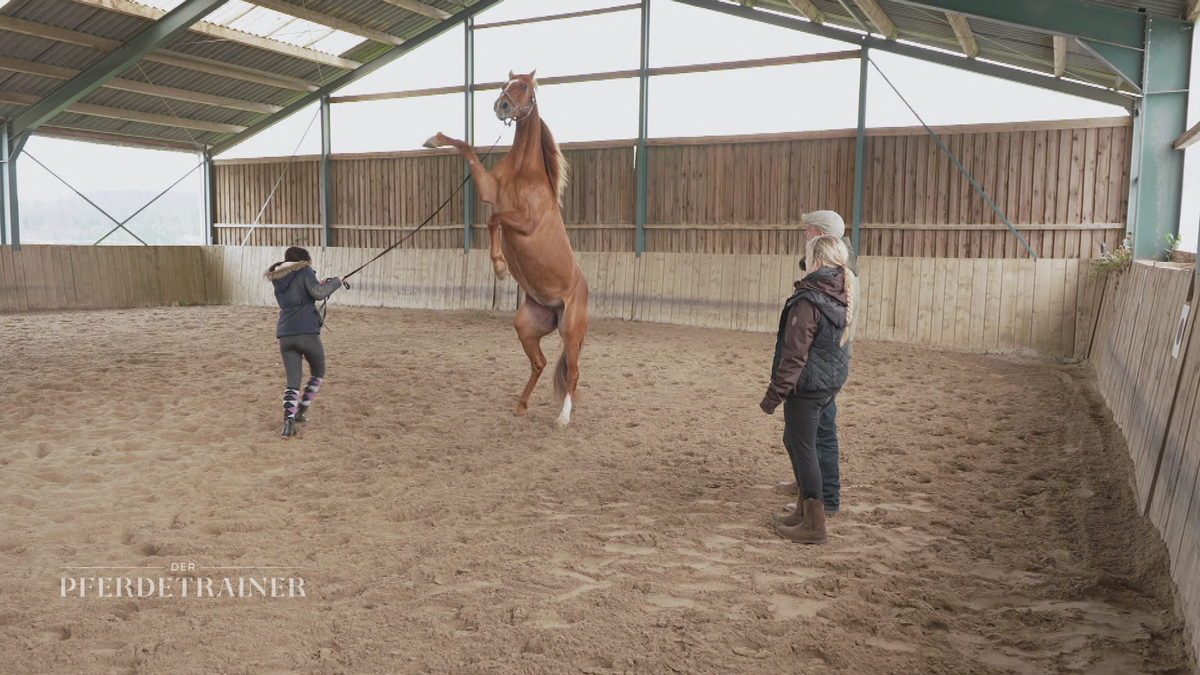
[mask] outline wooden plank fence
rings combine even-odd
[[[1126,440],[1134,468],[1134,480],[1141,507],[1160,532],[1169,550],[1182,613],[1191,629],[1193,649],[1200,649],[1200,489],[1200,359],[1200,339],[1196,328],[1196,303],[1200,295],[1200,278],[1193,265],[1137,263],[1125,272],[1109,277],[1091,355],[1098,386]],[[1181,317],[1185,305],[1189,311],[1186,321]]]
[[[859,337],[982,352],[1026,350],[1073,356],[1088,345],[1103,281],[1085,260],[964,260],[861,257]],[[780,309],[798,275],[799,256],[647,253],[639,259],[631,253],[580,253],[576,256],[590,283],[589,312],[596,317],[770,333],[776,329]],[[442,309],[482,309],[516,311],[521,295],[513,280],[495,281],[486,251],[411,249],[392,252],[355,277],[352,290],[338,293],[337,303],[361,306]],[[205,247],[206,267],[220,271],[216,302],[228,304],[273,305],[270,286],[261,280],[266,267],[282,257],[282,248],[246,247]],[[332,275],[352,269],[375,253],[374,249],[333,249],[312,251],[318,272]]]
[[[647,251],[668,253],[787,254],[802,250],[802,212],[834,208],[849,219],[852,209],[854,130],[719,138],[653,139],[649,144]],[[1124,237],[1129,175],[1129,120],[1111,119],[943,127],[936,130],[1041,257],[1087,259],[1097,257],[1102,243],[1115,249]],[[921,128],[899,128],[868,131],[862,254],[870,256],[961,258],[1025,258],[1029,256]],[[463,163],[445,149],[334,156],[334,243],[338,246],[382,249],[433,212],[463,178]],[[276,181],[284,179],[247,244],[316,246],[320,239],[317,161],[307,155],[290,163],[280,158],[218,161],[216,170],[218,244],[241,244]],[[563,197],[563,213],[575,250],[582,252],[632,252],[635,198],[634,142],[620,141],[563,144],[573,178]],[[462,201],[456,199],[405,247],[462,249],[464,241]],[[471,246],[485,249],[488,206],[478,202]],[[499,147],[485,163],[492,166],[508,149]]]
[[[25,245],[16,251],[10,246],[0,246],[0,313],[73,309],[125,308],[176,305],[208,304],[214,289],[213,280],[206,275],[200,247],[75,246]]]
[[[858,337],[985,352],[1028,350],[1065,355],[1085,353],[1096,320],[1094,306],[1103,296],[1103,279],[1093,274],[1087,261],[862,257]],[[25,246],[19,251],[0,246],[0,312],[191,304],[274,305],[271,286],[262,279],[267,266],[282,258],[282,247],[115,247]],[[576,255],[590,285],[589,309],[592,316],[736,330],[770,332],[776,328],[779,309],[798,273],[799,256],[648,253],[639,258],[630,253],[583,252]],[[356,276],[351,290],[339,292],[336,303],[360,306],[451,310],[468,309],[516,311],[522,296],[513,280],[496,281],[485,250],[408,249],[391,252]],[[376,249],[334,248],[310,251],[321,274],[345,273],[371,258]]]

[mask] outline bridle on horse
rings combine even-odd
[[[531,96],[530,102],[524,106],[518,106],[508,90],[511,86],[520,81],[515,79],[508,82],[502,91],[501,98],[507,100],[512,108],[513,114],[504,119],[504,124],[509,127],[514,122],[518,122],[529,116],[536,105],[536,86]],[[519,117],[515,116],[521,113],[525,113]]]

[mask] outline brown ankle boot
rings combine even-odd
[[[781,525],[776,528],[777,534],[796,543],[813,544],[824,544],[828,541],[825,523],[824,503],[818,499],[804,499],[796,511],[802,513],[802,518],[800,523],[794,526]]]
[[[803,510],[798,504],[797,507],[789,511],[786,506],[781,511],[776,513],[773,517],[776,522],[789,527],[798,525],[803,522]]]

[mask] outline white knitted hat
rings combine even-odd
[[[801,219],[805,224],[816,228],[821,231],[824,235],[833,236],[839,239],[844,237],[845,229],[845,225],[844,221],[840,215],[834,211],[830,210],[823,210],[802,214]]]

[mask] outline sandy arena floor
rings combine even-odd
[[[282,379],[270,308],[185,308],[0,317],[0,673],[278,674],[285,673],[947,673],[1187,673],[1194,668],[1174,614],[1165,551],[1152,528],[1134,514],[1125,450],[1082,368],[862,342],[841,404],[844,507],[830,522],[831,545],[805,548],[776,538],[769,515],[785,501],[769,488],[790,475],[780,440],[782,420],[757,411],[769,367],[772,336],[594,321],[582,359],[582,400],[569,430],[556,432],[548,378],[540,384],[527,419],[511,416],[528,368],[507,316],[334,308],[326,343],[331,369],[312,416],[298,440],[278,438]],[[59,598],[62,575],[172,576],[168,570],[63,571],[66,566],[160,567],[193,561],[197,576],[303,576],[306,598]],[[237,566],[296,566],[299,570],[213,570]]]

